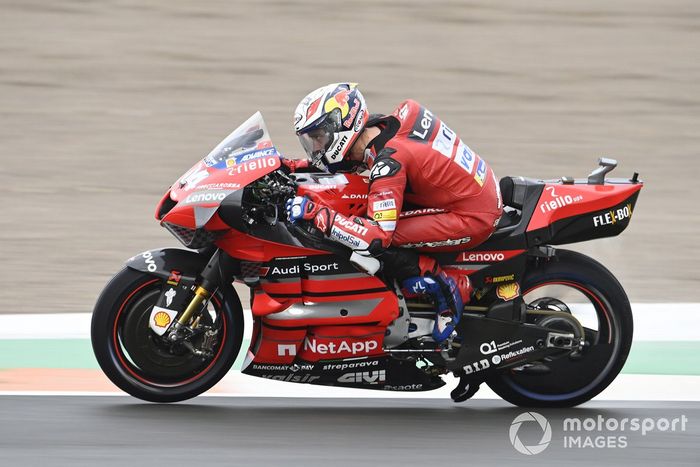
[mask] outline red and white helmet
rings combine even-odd
[[[295,130],[304,149],[311,159],[313,165],[322,170],[327,170],[331,172],[353,170],[356,165],[347,160],[348,153],[364,128],[369,116],[364,98],[355,83],[333,83],[317,89],[308,94],[299,104],[296,109],[294,119]]]

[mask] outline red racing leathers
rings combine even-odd
[[[460,140],[457,135],[431,112],[414,101],[408,100],[400,104],[391,116],[371,118],[367,125],[378,127],[382,132],[369,143],[367,163],[370,169],[367,217],[345,216],[332,210],[319,212],[314,223],[331,238],[355,250],[364,250],[373,255],[390,246],[428,248],[434,251],[472,248],[486,240],[493,232],[502,212],[502,203],[497,179],[487,163]]]

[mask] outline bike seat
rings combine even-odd
[[[506,206],[494,232],[491,237],[496,236],[503,233],[512,231],[514,227],[518,225],[521,219],[521,215],[519,211],[509,206]]]
[[[503,202],[505,206],[509,206],[521,210],[526,200],[532,195],[542,190],[543,183],[542,181],[521,177],[506,176],[500,179],[499,183]]]
[[[495,230],[489,238],[483,243],[473,247],[461,249],[457,248],[448,251],[468,251],[474,249],[500,249],[507,248],[501,245],[501,241],[505,241],[513,235],[523,236],[522,232],[518,234],[513,233],[519,229],[522,219],[522,210],[525,203],[531,198],[538,198],[544,185],[542,181],[520,177],[508,177],[502,178],[499,182],[504,209]],[[424,251],[424,254],[434,255],[441,262],[448,262],[454,259],[440,254],[447,250],[443,250],[439,252]]]

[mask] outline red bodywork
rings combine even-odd
[[[214,244],[246,267],[245,277],[255,278],[252,305],[255,327],[250,349],[253,363],[290,364],[298,358],[310,362],[381,355],[386,328],[398,317],[398,298],[382,280],[354,269],[348,262],[327,251],[306,248],[298,244],[280,243],[234,229],[219,217],[217,209],[224,198],[280,168],[280,161],[270,144],[264,141],[248,152],[250,159],[232,159],[221,162],[202,160],[171,187],[158,205],[156,216],[161,223],[191,231],[199,230],[218,233]],[[589,218],[593,213],[617,206],[636,195],[643,185],[636,183],[608,184],[600,185],[546,183],[528,222],[526,232],[538,231],[567,218]],[[365,215],[367,206],[368,178],[353,174],[325,176],[322,183],[310,174],[305,180],[303,174],[297,176],[297,194],[319,199],[343,214]],[[523,233],[523,245],[492,245],[490,240],[480,247],[483,251],[464,251],[453,253],[451,264],[469,274],[525,254],[528,247]],[[597,221],[591,217],[591,230]],[[496,275],[485,280],[499,280]],[[610,222],[607,217],[598,222]]]
[[[287,258],[331,257],[328,252],[268,241],[233,229],[214,211],[204,225],[197,226],[196,209],[217,207],[225,196],[280,168],[279,157],[268,156],[224,168],[208,167],[203,161],[197,164],[170,188],[157,207],[156,216],[162,224],[168,223],[191,229],[202,228],[208,231],[223,233],[214,243],[229,255],[257,267],[261,279],[253,294],[252,309],[253,315],[261,320],[255,325],[259,330],[254,362],[290,363],[299,352],[308,362],[320,359],[382,354],[382,342],[385,329],[398,315],[397,296],[378,278],[356,271],[337,279],[308,275],[295,280],[275,281],[266,280],[265,274],[271,269],[262,265],[272,261]],[[343,184],[325,184],[309,183],[300,185],[298,193],[320,198],[339,211],[362,216],[366,211],[368,182],[366,177],[348,175]],[[287,310],[294,304],[301,306],[332,304],[338,302],[375,305],[359,315],[345,316],[338,314],[334,316],[290,319],[269,319],[268,316]],[[359,355],[339,350],[344,343],[356,349],[369,349]],[[332,332],[335,324],[342,324],[342,334]],[[294,351],[278,346],[295,345]],[[170,208],[164,216],[159,215],[166,208]],[[300,259],[298,265],[307,264]]]
[[[546,227],[559,220],[582,215],[614,207],[626,201],[641,190],[643,184],[607,184],[601,185],[546,183],[526,230],[531,231]]]

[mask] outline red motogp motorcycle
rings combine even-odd
[[[432,253],[444,269],[457,268],[469,275],[475,291],[452,338],[438,344],[431,337],[436,312],[429,298],[405,298],[389,270],[370,276],[353,264],[350,250],[326,239],[309,225],[287,223],[284,205],[289,197],[311,193],[341,213],[362,215],[367,205],[368,179],[359,174],[287,173],[260,114],[256,113],[171,186],[156,208],[156,218],[186,247],[150,250],[134,256],[106,286],[95,305],[91,328],[93,350],[103,371],[121,389],[138,398],[158,402],[173,402],[195,397],[212,387],[230,370],[242,347],[244,322],[242,305],[232,283],[238,280],[251,288],[252,337],[242,370],[246,374],[281,381],[394,391],[427,391],[444,386],[442,376],[452,373],[461,379],[451,395],[456,402],[468,399],[483,382],[504,399],[519,406],[571,407],[593,398],[610,384],[624,365],[632,342],[633,322],[629,301],[620,283],[603,265],[582,254],[552,246],[618,235],[628,226],[642,185],[635,173],[631,179],[604,179],[617,163],[606,158],[586,179],[540,180],[509,176],[499,180],[505,209],[494,235],[475,249]]]

